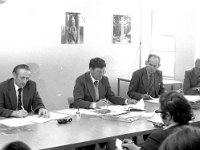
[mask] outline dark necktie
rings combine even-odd
[[[155,91],[154,78],[154,74],[151,74],[150,73],[149,78],[148,82],[149,80],[148,85],[149,89],[148,93],[151,97],[155,97]]]
[[[21,110],[22,108],[22,103],[21,96],[22,88],[19,88],[18,91],[18,110]]]
[[[99,92],[98,88],[99,82],[97,81],[94,82],[94,87],[95,91],[96,101],[99,100]]]

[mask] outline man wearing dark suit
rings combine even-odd
[[[132,142],[131,140],[125,139],[123,142],[122,146],[128,150],[158,150],[161,144],[167,137],[169,135],[176,131],[176,128],[185,125],[189,123],[193,116],[192,114],[193,114],[191,106],[187,100],[182,94],[172,91],[173,92],[165,93],[160,97],[159,102],[160,108],[156,112],[156,113],[160,113],[161,118],[165,126],[165,128],[160,130],[158,130],[152,133],[151,134],[144,142],[141,147],[139,147]]]
[[[107,105],[111,103],[120,105],[127,104],[135,103],[138,102],[132,99],[126,99],[116,96],[112,90],[107,77],[105,75],[104,77],[106,64],[103,59],[97,57],[90,60],[89,67],[89,72],[87,72],[80,76],[76,79],[76,83],[74,87],[73,93],[74,97],[74,102],[73,106],[76,108],[80,107],[81,108],[93,109],[102,107]],[[107,144],[106,148],[108,149],[112,149],[114,145],[110,140],[109,142],[105,143],[101,143],[98,145],[102,148]],[[95,145],[90,145],[79,148],[79,149],[90,150],[91,150],[95,149]]]
[[[195,67],[191,69],[186,71],[185,74],[183,86],[183,91],[185,95],[199,95],[200,93],[200,59],[197,59],[195,62]]]
[[[76,79],[76,82],[73,93],[74,97],[74,107],[89,108],[98,108],[102,106],[104,106],[111,102],[111,103],[120,105],[127,104],[136,103],[136,101],[132,99],[125,99],[118,96],[115,96],[114,92],[112,91],[107,77],[105,75],[104,77],[106,64],[104,60],[100,58],[95,58],[90,60],[89,67],[90,71],[80,76]]]
[[[16,66],[13,71],[13,78],[9,79],[5,81],[0,84],[0,116],[7,117],[26,117],[27,115],[33,111],[34,113],[38,113],[39,116],[48,117],[49,117],[49,112],[46,110],[44,105],[37,91],[36,87],[36,83],[33,81],[29,80],[31,74],[29,66],[25,65],[26,64],[22,64]]]
[[[148,56],[148,60],[145,62],[146,66],[146,67],[140,69],[134,72],[133,73],[129,86],[127,94],[129,97],[138,100],[143,99],[147,100],[152,98],[150,97],[157,98],[165,91],[163,84],[163,81],[162,72],[158,70],[158,69],[160,65],[160,57],[156,55],[151,54]]]

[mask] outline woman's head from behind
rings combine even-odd
[[[161,145],[159,149],[160,150],[196,150],[200,148],[200,128],[195,127],[191,126],[182,126],[174,133],[168,136]]]
[[[170,125],[172,123],[176,123],[180,125],[183,125],[188,123],[192,118],[193,114],[191,106],[185,97],[181,94],[173,91],[173,92],[164,93],[160,98],[159,100],[160,104],[160,110],[159,110],[161,114],[161,119],[162,117],[163,122],[166,126]]]

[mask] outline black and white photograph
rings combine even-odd
[[[70,13],[66,12],[65,15],[65,26],[61,26],[61,44],[82,44],[83,42],[84,30],[83,21],[84,21],[80,13]]]
[[[131,17],[126,15],[113,15],[113,43],[131,43]]]

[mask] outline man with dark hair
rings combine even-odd
[[[117,104],[121,105],[134,103],[138,102],[132,99],[126,99],[116,96],[112,90],[107,77],[103,75],[107,72],[105,70],[106,64],[104,60],[100,58],[96,57],[96,58],[91,59],[89,65],[89,72],[87,72],[77,78],[76,81],[73,92],[74,98],[74,105],[72,105],[76,108],[80,107],[81,108],[85,108],[89,109],[89,108],[93,109],[108,105],[110,103]],[[109,149],[114,145],[111,140],[110,142],[109,140],[108,145],[106,142],[98,144],[102,149],[106,144],[106,148]],[[90,150],[91,150],[95,149],[95,145],[90,145],[79,148],[79,149]]]
[[[103,59],[97,57],[90,60],[89,67],[90,71],[80,76],[76,79],[76,83],[73,91],[74,99],[74,107],[89,108],[98,108],[102,106],[106,106],[109,103],[117,104],[121,105],[126,104],[136,103],[136,101],[132,99],[126,99],[116,96],[112,90],[107,77],[105,75],[104,77],[106,64]]]
[[[160,145],[165,139],[169,135],[176,131],[176,128],[189,123],[190,120],[192,120],[193,114],[191,107],[191,106],[187,100],[182,94],[172,91],[173,92],[165,93],[160,97],[159,101],[160,105],[159,110],[155,111],[156,113],[160,113],[161,118],[163,122],[166,127],[162,130],[156,131],[152,133],[151,134],[146,140],[141,147],[136,146],[131,140],[125,139],[122,145],[123,147],[128,149],[129,150],[158,150],[158,149]]]
[[[48,117],[49,117],[49,112],[46,110],[41,98],[40,97],[38,92],[36,88],[36,83],[33,81],[29,80],[31,73],[29,66],[25,64],[21,64],[16,66],[13,70],[13,78],[7,80],[1,83],[0,84],[0,116],[7,117],[25,117],[30,113],[33,111],[34,113],[38,113],[39,116]]]
[[[27,145],[24,143],[20,141],[17,141],[9,143],[5,146],[4,146],[2,150],[31,150],[31,148]]]
[[[157,69],[160,67],[160,57],[156,55],[152,54],[151,53],[148,57],[148,60],[145,62],[146,66],[146,67],[140,69],[135,71],[132,76],[129,86],[128,90],[127,95],[131,98],[138,100],[142,99],[147,100],[151,99],[151,97],[156,98],[158,98],[165,90],[163,85],[163,81],[162,72]]]
[[[162,143],[159,149],[160,150],[198,150],[200,146],[200,128],[198,127],[191,126],[187,125],[188,126],[183,126],[179,128],[178,128],[176,132],[168,136]]]
[[[185,71],[185,74],[183,86],[183,91],[185,95],[200,95],[200,59],[197,59],[195,62],[195,67],[189,70]]]

